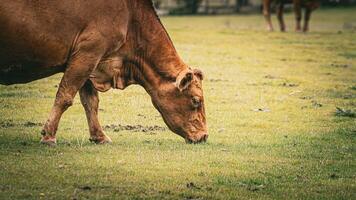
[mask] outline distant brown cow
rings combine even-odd
[[[287,3],[293,3],[296,21],[296,25],[295,30],[299,32],[300,31],[307,32],[309,29],[309,22],[312,11],[319,7],[320,4],[318,0],[267,0],[263,0],[263,13],[267,22],[268,28],[268,30],[273,31],[273,26],[271,20],[271,3],[274,2],[276,3],[276,10],[278,21],[279,21],[280,29],[283,33],[286,29],[285,22],[284,23],[283,15],[284,5]],[[305,8],[304,19],[304,25],[302,30],[301,26],[302,14],[302,10],[303,6]]]
[[[188,142],[195,143],[205,141],[208,137],[206,124],[202,86],[203,75],[201,71],[189,68],[178,55],[168,34],[158,18],[150,0],[38,0],[34,1],[12,0],[1,0],[0,8],[0,84],[8,85],[28,82],[50,76],[60,72],[64,72],[52,110],[42,132],[42,143],[51,145],[56,143],[56,133],[61,116],[72,103],[75,96],[79,90],[81,102],[85,110],[90,131],[90,140],[97,143],[106,143],[112,141],[103,131],[98,120],[98,91],[104,92],[112,88],[123,89],[132,84],[142,85],[151,97],[153,105],[161,114],[165,122],[171,130],[184,138]]]

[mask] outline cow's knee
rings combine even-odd
[[[73,105],[73,97],[70,95],[68,95],[60,93],[60,94],[57,95],[55,102],[55,106],[56,106],[64,110],[68,109],[69,107]]]
[[[62,99],[64,100],[60,101],[59,105],[62,109],[66,110],[67,109],[71,106],[73,105],[73,99],[72,99],[66,98],[68,99]]]
[[[66,108],[67,108],[73,105],[73,98],[71,97],[66,97],[68,98],[64,98],[62,102],[62,105]]]

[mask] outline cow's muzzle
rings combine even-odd
[[[191,144],[203,143],[207,141],[208,137],[208,134],[207,133],[203,133],[202,135],[201,133],[199,137],[195,139],[196,138],[192,139],[194,138],[188,138],[184,139],[186,140],[186,143]]]

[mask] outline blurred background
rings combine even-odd
[[[260,12],[262,7],[262,0],[153,0],[158,11],[159,15],[184,15],[188,14],[192,15],[197,14],[220,14],[243,13],[253,13]],[[325,7],[346,6],[356,6],[356,0],[321,0],[321,5]]]

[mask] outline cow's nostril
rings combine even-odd
[[[202,142],[206,142],[208,138],[208,134],[204,134],[201,138],[200,142],[201,141]]]
[[[187,144],[192,144],[193,142],[191,139],[187,138],[185,140]]]

